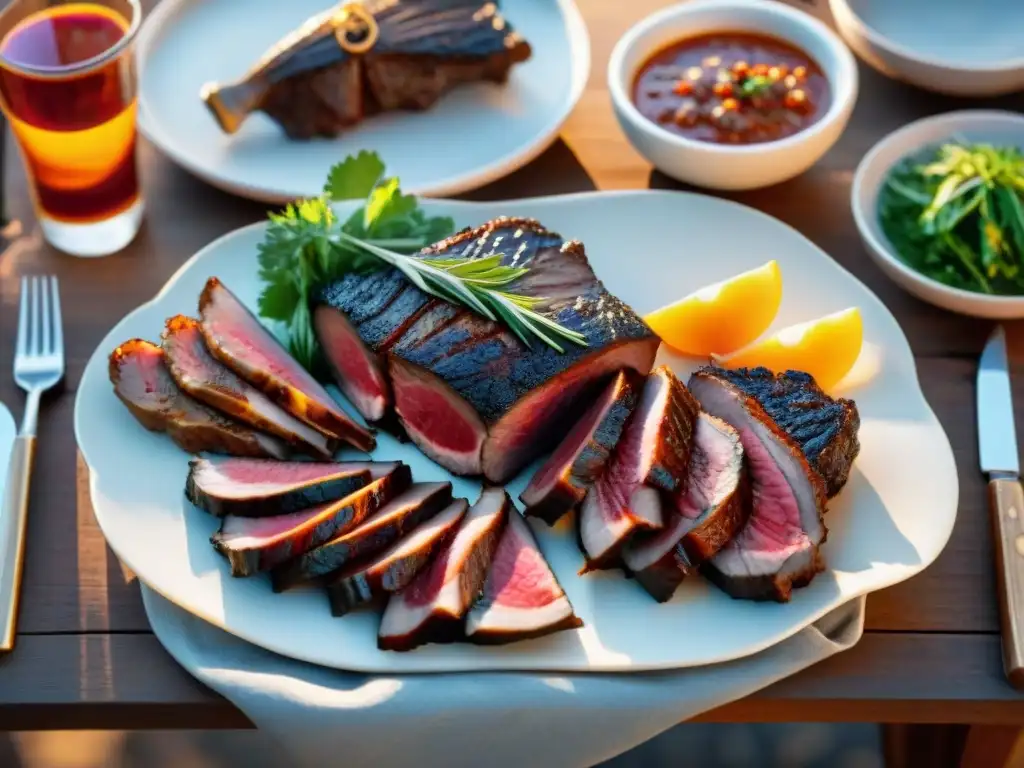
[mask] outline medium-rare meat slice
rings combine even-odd
[[[368,430],[347,416],[324,388],[300,365],[237,297],[215,277],[210,277],[200,297],[199,306],[202,334],[212,355],[295,417],[329,437],[344,441],[363,451],[371,451],[376,442]]]
[[[685,490],[694,431],[699,413],[699,405],[686,387],[667,366],[661,366],[647,377],[639,403],[628,420],[623,435],[602,477],[587,493],[578,521],[580,543],[587,560],[586,570],[618,567],[621,548],[638,533],[663,527],[661,498],[663,494],[675,494]]]
[[[371,478],[370,464],[366,462],[287,462],[259,459],[219,459],[196,458],[191,460],[185,491],[187,498],[196,506],[216,516],[231,515],[253,517],[281,515],[339,499],[367,485]]]
[[[378,634],[378,646],[381,650],[406,651],[430,642],[451,642],[461,636],[465,617],[483,586],[494,554],[511,512],[518,516],[507,493],[503,488],[493,487],[485,489],[464,519],[455,535],[424,570],[405,588],[389,597]]]
[[[551,526],[581,502],[589,489],[600,475],[621,436],[627,420],[637,403],[639,389],[635,373],[628,371],[620,371],[562,441],[550,457],[537,471],[520,497],[526,508],[526,515],[540,518]]]
[[[746,522],[750,507],[749,486],[747,479],[742,445],[737,430],[720,419],[701,412],[696,427],[686,490],[662,505],[666,520],[664,529],[644,538],[631,541],[623,551],[623,563],[650,595],[661,603],[670,599],[684,578],[728,543]]]
[[[465,634],[469,641],[479,644],[496,645],[534,638],[582,626],[583,622],[579,619],[541,551],[533,534],[524,518],[512,509],[508,524],[498,544],[482,592],[466,617]]]
[[[787,435],[800,446],[809,462],[825,480],[827,493],[830,498],[839,492],[847,481],[853,464],[860,450],[858,435],[860,420],[858,409],[853,401],[846,399],[834,399],[822,391],[810,374],[798,371],[787,371],[778,375],[765,368],[720,370],[718,374],[756,400],[764,410]]]
[[[179,315],[168,319],[162,335],[162,346],[168,369],[176,384],[189,395],[245,423],[278,436],[300,449],[323,458],[331,458],[333,451],[333,441],[292,416],[273,403],[263,394],[213,358],[206,347],[198,322],[194,319]]]
[[[390,593],[396,592],[408,585],[455,533],[469,506],[467,500],[458,497],[448,507],[415,528],[408,534],[382,553],[366,562],[353,563],[331,578],[326,586],[333,616],[342,616],[359,606]]]
[[[587,347],[565,342],[563,354],[540,342],[525,346],[507,328],[462,307],[446,307],[407,284],[403,292],[391,296],[393,282],[406,280],[395,272],[353,275],[333,289],[329,305],[347,315],[347,327],[336,318],[318,323],[318,335],[334,364],[348,367],[339,378],[354,381],[382,407],[388,402],[386,382],[390,381],[395,410],[408,436],[429,456],[456,474],[483,474],[495,484],[508,480],[525,464],[548,449],[577,420],[598,390],[615,372],[627,368],[646,374],[652,366],[659,340],[632,309],[610,294],[595,275],[580,242],[567,242],[533,220],[501,218],[458,234],[424,250],[423,255],[469,259],[502,253],[504,264],[528,267],[530,271],[506,290],[542,299],[536,308],[561,324],[586,336]],[[366,302],[366,311],[354,316],[351,307]],[[366,324],[381,318],[371,335]],[[380,303],[359,298],[380,295]],[[317,317],[333,317],[320,307]],[[362,351],[352,349],[358,336]]]
[[[448,482],[416,483],[386,504],[357,527],[284,564],[272,572],[274,591],[283,591],[305,581],[321,578],[352,563],[376,554],[396,541],[405,534],[449,505],[452,500],[452,484]]]
[[[183,393],[174,382],[166,367],[162,348],[143,339],[132,339],[118,346],[109,357],[109,374],[115,393],[137,420],[148,430],[167,433],[178,446],[190,453],[210,452],[245,457],[267,457],[283,459],[288,455],[287,445],[277,438],[260,432],[227,417]]]
[[[733,376],[724,376],[719,368],[702,368],[690,378],[690,388],[707,412],[725,420],[738,430],[748,465],[751,485],[752,507],[748,521],[741,531],[706,564],[703,570],[712,581],[733,597],[760,600],[789,601],[792,588],[806,585],[823,567],[818,548],[827,535],[822,516],[826,502],[826,486],[820,474],[813,469],[797,443],[779,427],[754,398],[732,383]]]
[[[258,518],[230,516],[223,518],[221,529],[210,538],[214,547],[229,559],[233,576],[247,576],[270,569],[304,553],[332,538],[355,527],[411,484],[410,467],[396,462],[371,464],[371,483],[341,499],[285,515]]]

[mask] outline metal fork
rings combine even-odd
[[[64,351],[58,283],[56,277],[22,277],[17,341],[13,368],[15,381],[27,394],[24,416],[12,453],[7,487],[0,513],[0,653],[13,650],[15,642],[30,481],[35,445],[37,420],[41,395],[59,382],[64,375]]]

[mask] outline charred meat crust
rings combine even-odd
[[[287,412],[328,437],[346,441],[361,451],[371,451],[376,441],[367,430],[350,419],[316,380],[300,367],[280,343],[218,278],[210,277],[199,298],[200,327],[206,346],[213,357],[258,389]],[[236,339],[222,327],[226,320],[219,313],[236,313],[241,329],[253,336],[242,350]],[[254,353],[262,358],[271,354],[282,364],[294,366],[295,371],[288,376],[273,372],[262,360],[247,360],[245,355]]]
[[[166,367],[162,349],[156,344],[137,338],[122,343],[110,354],[108,370],[115,393],[140,424],[148,430],[165,433],[181,448],[189,453],[209,452],[244,457],[285,459],[289,453],[286,444],[275,437],[255,430],[231,419],[188,396],[177,387]]]

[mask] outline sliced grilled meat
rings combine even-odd
[[[740,532],[705,565],[704,573],[732,597],[760,600],[788,601],[793,587],[805,586],[823,568],[818,549],[827,534],[822,517],[826,502],[826,486],[820,474],[812,468],[797,442],[780,428],[756,400],[733,383],[736,375],[709,366],[698,371],[690,378],[690,389],[707,412],[728,422],[738,430],[749,468],[753,502],[749,520]]]
[[[573,608],[543,555],[526,520],[512,509],[509,515],[509,521],[496,550],[482,591],[466,618],[465,635],[470,642],[489,645],[503,644],[542,636],[582,626],[583,622],[575,615]]]
[[[720,370],[719,374],[758,402],[764,410],[787,435],[799,445],[811,465],[825,480],[827,493],[830,498],[839,492],[847,481],[853,464],[860,450],[858,435],[860,423],[859,413],[854,402],[847,399],[833,399],[821,390],[810,374],[792,370],[776,375],[766,368]]]
[[[685,577],[727,544],[746,523],[751,501],[742,445],[737,431],[720,419],[701,413],[698,419],[689,470],[687,490],[671,499],[664,507],[666,522],[665,528],[643,539],[630,542],[623,551],[623,562],[638,581],[659,603],[669,600]]]
[[[328,437],[344,441],[363,451],[371,451],[376,443],[370,432],[347,416],[329,394],[287,351],[236,296],[215,277],[210,277],[199,299],[200,325],[207,347],[215,358],[262,392],[289,413]]]
[[[387,594],[396,592],[408,585],[455,533],[469,506],[465,499],[458,498],[442,511],[418,526],[388,549],[368,562],[354,563],[341,571],[328,582],[327,589],[333,616],[342,616],[361,605]]]
[[[148,430],[167,433],[178,446],[190,453],[210,452],[245,457],[259,457],[286,458],[289,450],[284,442],[226,417],[183,393],[174,382],[166,368],[163,352],[159,346],[140,339],[132,339],[118,346],[110,355],[109,374],[115,393],[137,420]]]
[[[533,476],[520,498],[526,506],[526,515],[537,517],[552,525],[581,502],[589,489],[601,474],[624,429],[627,419],[637,403],[639,392],[636,374],[629,371],[620,371],[548,459]]]
[[[378,633],[378,646],[381,650],[406,651],[427,643],[454,641],[462,635],[463,620],[484,584],[490,564],[511,511],[518,516],[506,491],[501,488],[493,487],[484,490],[463,521],[454,537],[410,584],[389,598]]]
[[[317,308],[317,333],[349,393],[354,388],[375,413],[388,404],[387,383],[389,379],[396,412],[409,437],[429,456],[456,474],[483,474],[495,484],[506,481],[527,462],[544,452],[575,422],[603,384],[619,369],[633,369],[645,375],[650,369],[660,341],[630,308],[608,292],[592,271],[580,242],[566,242],[533,220],[502,218],[463,232],[426,249],[423,255],[470,259],[501,252],[505,264],[530,267],[525,277],[507,287],[510,291],[545,299],[537,308],[566,327],[583,333],[589,346],[566,345],[564,354],[540,343],[527,348],[508,329],[463,308],[428,299],[395,272],[350,276],[329,288],[321,299],[332,309]],[[347,314],[347,325],[330,314]],[[353,349],[357,335],[363,347]],[[379,302],[367,302],[366,296],[378,297]]]
[[[331,540],[274,570],[272,576],[275,591],[282,591],[303,582],[320,578],[352,563],[374,555],[392,544],[408,532],[449,505],[452,501],[451,482],[417,483],[394,498],[357,527]]]
[[[633,536],[646,530],[660,529],[663,525],[661,495],[683,492],[687,479],[693,435],[699,411],[696,400],[667,366],[661,366],[646,379],[640,401],[627,423],[624,433],[603,476],[587,493],[579,519],[580,544],[587,559],[586,570],[618,567],[620,550]]]
[[[372,463],[370,484],[341,499],[290,514],[258,518],[230,516],[224,518],[221,529],[210,538],[214,547],[229,559],[233,576],[247,576],[273,568],[318,546],[331,538],[355,527],[411,484],[411,475],[408,465],[393,463]]]
[[[342,498],[368,484],[371,478],[370,464],[366,462],[333,463],[323,462],[287,462],[259,459],[233,459],[215,460],[196,458],[191,460],[185,491],[187,497],[196,506],[216,516],[232,515],[250,517],[262,517],[286,514]]]
[[[168,320],[162,336],[162,346],[168,370],[177,385],[189,395],[239,420],[284,439],[297,448],[323,458],[331,458],[335,444],[323,435],[284,411],[265,396],[211,356],[204,342],[198,321],[179,315]]]

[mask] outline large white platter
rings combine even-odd
[[[580,630],[504,647],[428,646],[406,654],[379,652],[374,645],[378,616],[370,611],[332,619],[325,595],[313,589],[274,595],[266,578],[234,579],[208,542],[217,521],[187,504],[182,493],[188,457],[163,436],[146,432],[116,399],[107,378],[107,355],[119,342],[137,336],[156,340],[168,315],[195,312],[198,293],[209,276],[216,275],[249,303],[257,297],[256,247],[264,231],[261,223],[224,236],[193,257],[153,300],[123,319],[99,346],[84,372],[76,403],[75,433],[91,471],[91,494],[96,516],[111,546],[141,580],[177,604],[225,630],[281,654],[327,666],[375,672],[411,672],[498,669],[634,671],[702,665],[742,657],[775,644],[851,598],[913,576],[936,558],[952,531],[958,500],[957,474],[949,441],[922,395],[908,343],[893,317],[873,294],[805,238],[778,221],[737,204],[693,194],[662,192],[585,194],[493,203],[424,201],[430,212],[452,214],[459,225],[473,225],[500,214],[534,216],[563,235],[583,239],[595,269],[609,288],[643,314],[694,289],[776,258],[786,281],[779,326],[857,305],[863,312],[866,344],[853,378],[863,380],[843,393],[856,399],[862,419],[862,450],[847,488],[832,502],[824,554],[829,568],[785,605],[734,601],[697,577],[686,582],[670,603],[659,605],[618,572],[576,576],[582,560],[569,526],[553,531],[535,524],[543,548],[586,626]],[[413,449],[382,436],[376,457],[408,461],[417,480],[442,480],[450,475]],[[475,499],[478,484],[456,479],[456,493]],[[662,355],[684,377],[695,362],[672,358]],[[516,496],[529,476],[529,469],[508,487]]]
[[[143,134],[174,161],[206,182],[241,196],[276,203],[319,194],[330,166],[358,150],[377,150],[388,162],[388,171],[401,177],[404,190],[422,195],[453,195],[488,183],[525,165],[550,146],[581,95],[589,75],[590,49],[586,28],[573,0],[505,0],[500,5],[507,19],[532,44],[532,59],[514,67],[506,85],[480,83],[457,88],[426,112],[398,112],[372,117],[332,140],[290,141],[266,115],[255,114],[231,137],[221,131],[199,97],[200,88],[209,81],[221,82],[241,77],[269,47],[308,18],[332,5],[330,0],[163,0],[147,18],[136,42],[139,80],[138,125]]]

